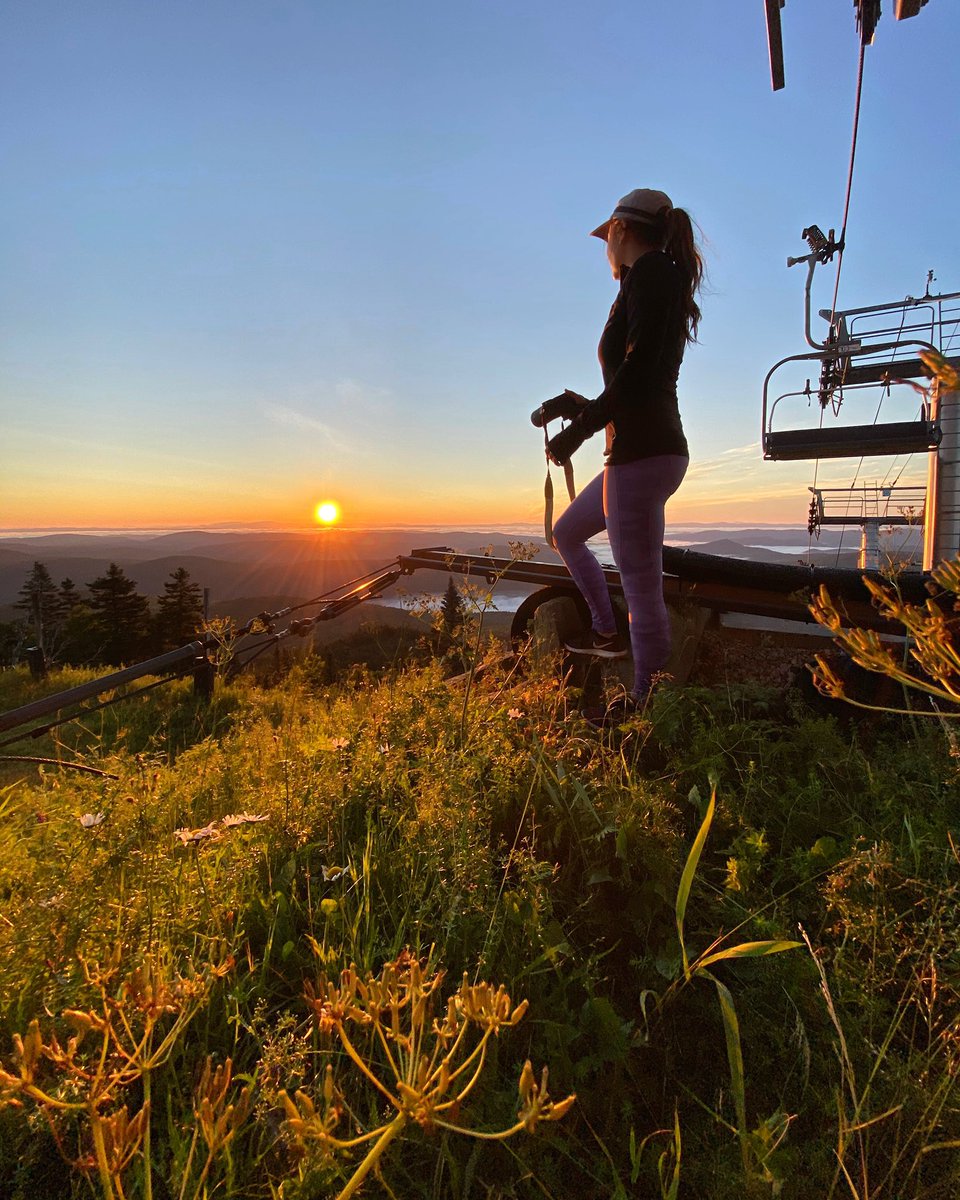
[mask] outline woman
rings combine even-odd
[[[645,702],[655,674],[665,666],[670,652],[671,630],[662,590],[662,558],[665,501],[679,488],[688,464],[688,450],[679,414],[676,385],[686,343],[695,340],[701,314],[697,302],[704,267],[689,215],[659,190],[636,189],[620,201],[609,218],[591,234],[606,241],[608,262],[620,286],[598,346],[605,390],[594,401],[583,399],[574,420],[548,443],[548,457],[562,466],[587,438],[605,427],[607,438],[605,469],[577,496],[554,527],[556,547],[591,609],[592,628],[583,645],[567,644],[571,652],[613,658],[626,656],[602,571],[585,542],[606,527],[627,603],[635,671],[633,691],[607,713],[613,720]]]

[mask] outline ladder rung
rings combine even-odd
[[[842,427],[765,432],[763,440],[764,457],[773,460],[801,460],[805,459],[857,457],[864,455],[892,455],[926,451],[936,448],[940,441],[940,428],[934,421],[916,421]]]

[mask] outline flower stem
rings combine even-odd
[[[145,1069],[142,1075],[143,1097],[143,1107],[146,1112],[143,1134],[144,1192],[144,1200],[152,1200],[151,1127],[151,1073],[149,1069]]]
[[[402,1131],[407,1121],[406,1115],[401,1111],[386,1128],[378,1140],[368,1153],[344,1188],[338,1195],[336,1200],[348,1200],[355,1195],[365,1178],[377,1164],[389,1145]]]
[[[103,1132],[99,1116],[94,1110],[91,1114],[91,1129],[101,1183],[103,1190],[104,1200],[114,1200],[115,1194],[106,1155]]]

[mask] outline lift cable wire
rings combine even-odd
[[[861,454],[854,472],[853,478],[849,486],[850,494],[847,505],[846,517],[850,515],[850,507],[853,502],[853,493],[858,485],[865,455]],[[890,394],[891,384],[888,377],[885,383],[881,387],[880,398],[871,424],[877,425],[884,400]],[[842,526],[834,564],[838,567],[847,525]],[[898,344],[903,332],[906,314],[906,307],[902,307],[900,325],[895,339]],[[890,465],[880,487],[884,487],[894,465]],[[913,456],[909,455],[896,479],[898,479]]]
[[[227,678],[233,677],[268,649],[290,636],[303,636],[322,620],[324,612],[335,607],[341,601],[346,601],[352,593],[363,592],[365,585],[372,589],[356,597],[356,602],[372,598],[392,582],[399,573],[399,559],[395,559],[380,567],[367,572],[315,598],[273,613],[260,613],[237,632],[237,638],[267,634],[262,642],[235,647],[223,667]],[[292,613],[316,605],[323,605],[318,615],[293,622],[284,630],[273,631],[274,622]],[[255,629],[258,621],[262,627]]]
[[[834,291],[831,307],[831,328],[835,320],[851,199],[859,125],[865,57],[865,43],[861,37],[859,49],[853,127],[842,225],[838,248],[838,257]],[[818,456],[814,460],[813,490],[817,487],[820,460]],[[814,528],[813,521],[810,521],[808,531],[808,555],[812,547]],[[821,409],[820,429],[823,424],[823,409]]]
[[[817,540],[820,540],[820,523],[814,521],[812,515],[806,525],[806,552],[808,556],[814,547],[814,533],[816,529]],[[816,494],[817,480],[820,475],[820,457],[815,457],[814,462],[814,481],[811,486],[811,491],[815,493],[810,499],[811,509],[816,505]],[[818,430],[823,430],[823,407],[821,403],[820,410],[820,425],[817,426]]]
[[[888,481],[896,466],[898,456],[895,455],[881,483],[881,487],[888,487]],[[914,453],[909,453],[890,487],[895,486],[903,472],[913,459]],[[897,343],[902,335],[906,312],[905,306],[901,311],[901,318],[900,327],[897,333]],[[885,394],[890,395],[891,384],[888,380],[885,392],[881,392],[881,400]],[[918,420],[923,418],[923,407],[922,402],[918,412]]]
[[[256,627],[258,622],[265,626],[283,618],[294,612],[319,604],[335,602],[346,589],[382,574],[396,564],[397,560],[391,560],[389,564],[373,569],[308,600],[284,608],[271,613],[264,611],[249,619],[245,624],[234,631],[233,637],[241,638],[257,632]]]
[[[839,250],[834,292],[831,310],[831,322],[835,318],[846,239],[846,235],[852,192],[862,93],[865,56],[865,43],[861,40],[859,49],[857,79],[852,137],[843,218],[840,237],[838,244]]]

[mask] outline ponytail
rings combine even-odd
[[[686,341],[691,342],[696,340],[701,314],[697,299],[704,273],[703,259],[696,241],[693,224],[688,213],[683,208],[670,208],[664,215],[665,233],[663,247],[683,273],[685,282],[684,311],[686,326]]]
[[[673,207],[663,207],[656,214],[641,221],[614,217],[612,221],[619,223],[629,230],[641,241],[668,254],[680,270],[684,279],[683,313],[686,342],[696,341],[701,312],[697,300],[704,274],[704,263],[695,235],[693,222],[685,209]]]

